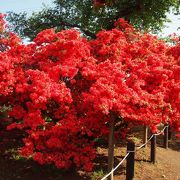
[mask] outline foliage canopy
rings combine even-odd
[[[100,30],[104,29],[108,30],[113,28],[113,25],[116,20],[121,17],[127,20],[136,27],[144,30],[157,31],[161,29],[165,21],[167,21],[167,13],[171,10],[178,11],[180,4],[179,0],[125,0],[103,1],[81,0],[54,0],[54,7],[44,7],[40,12],[34,13],[29,17],[25,12],[18,14],[12,12],[8,14],[7,19],[11,24],[11,29],[23,37],[28,37],[32,39],[41,31],[48,28],[55,28],[57,31],[74,27],[80,29],[83,34],[91,38],[94,38],[96,33]],[[104,5],[100,4],[104,2]]]

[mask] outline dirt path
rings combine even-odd
[[[136,161],[135,162],[135,176],[134,180],[180,180],[180,142],[176,142],[179,140],[174,140],[170,142],[170,148],[166,149],[165,149],[161,147],[157,147],[157,160],[155,164],[150,163],[150,147],[148,147],[137,152],[135,156]],[[121,172],[116,175],[114,180],[125,180],[125,164],[124,162]]]
[[[152,164],[148,162],[140,162],[136,163],[136,170],[135,179],[142,180],[159,180],[163,179],[170,180],[180,180],[180,152],[170,149],[167,150],[163,148],[159,148],[158,146],[157,151],[157,160],[156,164]]]

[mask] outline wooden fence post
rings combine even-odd
[[[133,180],[134,176],[134,169],[135,159],[134,161],[135,155],[135,151],[134,153],[135,149],[135,145],[134,142],[129,141],[127,145],[127,152],[131,152],[130,153],[127,158],[126,171],[126,180]]]
[[[169,134],[169,130],[168,125],[164,130],[164,148],[168,149],[166,148],[168,148],[168,144]]]
[[[156,135],[154,135],[151,140],[151,162],[155,164],[156,160]]]
[[[144,147],[147,147],[147,144],[144,143],[147,143],[148,133],[148,126],[144,125],[144,133],[143,140],[143,144],[145,144]]]
[[[116,116],[112,115],[110,121],[109,133],[108,148],[108,172],[109,172],[113,169],[114,163],[114,131],[115,121],[115,117]],[[113,172],[108,178],[108,180],[113,180]]]

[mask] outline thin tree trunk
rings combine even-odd
[[[144,130],[143,143],[147,143],[148,132],[148,128],[145,124],[144,126]],[[146,144],[144,147],[146,147],[148,145]]]
[[[108,149],[108,172],[109,172],[113,169],[114,163],[114,132],[115,120],[115,116],[113,115],[111,115],[110,125],[109,130],[109,134]],[[113,180],[113,174],[112,172],[111,176],[108,177],[108,180]]]

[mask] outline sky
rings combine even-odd
[[[41,4],[45,3],[44,4],[52,6],[52,4],[53,0],[0,0],[0,12],[2,13],[6,13],[8,11],[13,11],[18,13],[24,11],[28,12],[29,13],[33,12],[31,11],[35,11],[42,10],[40,9],[44,6]]]
[[[17,13],[24,11],[25,11],[29,14],[30,14],[34,11],[38,11],[42,9],[44,3],[47,6],[53,6],[53,0],[0,0],[0,13],[5,13],[8,11],[13,11]],[[171,23],[167,23],[165,24],[167,27],[163,29],[163,31],[162,36],[166,36],[175,32],[176,34],[180,35],[180,30],[177,30],[177,29],[180,25],[180,15],[178,16],[176,16],[172,14],[168,14],[168,18],[172,21]]]

